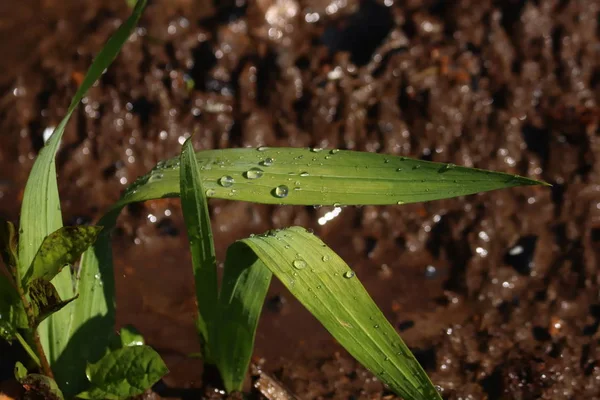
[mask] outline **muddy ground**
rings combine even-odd
[[[184,139],[194,133],[197,149],[249,146],[314,146],[373,151],[516,173],[551,182],[553,188],[520,188],[419,205],[349,208],[322,227],[316,222],[329,208],[258,206],[240,202],[210,201],[219,260],[233,240],[271,228],[297,224],[312,228],[349,263],[448,399],[600,399],[600,141],[599,124],[600,76],[599,1],[437,0],[258,0],[254,1],[154,0],[149,5],[136,32],[99,84],[88,93],[67,129],[58,159],[59,183],[67,224],[94,222],[134,178],[148,171],[159,160],[177,155]],[[58,1],[23,0],[0,5],[0,215],[17,221],[20,197],[34,156],[42,146],[44,129],[57,125],[93,56],[129,12],[125,0]],[[189,257],[178,199],[130,207],[122,216],[115,240],[119,324],[133,323],[163,356],[172,371],[156,388],[157,396],[180,398],[222,397],[203,379],[202,363],[185,356],[199,349],[193,323],[195,304]],[[273,284],[257,333],[256,360],[302,399],[394,399],[375,378],[355,363],[280,284]]]

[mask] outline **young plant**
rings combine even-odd
[[[273,273],[353,356],[398,394],[407,399],[440,399],[440,395],[410,351],[374,303],[349,266],[325,244],[304,228],[294,227],[271,231],[242,240],[231,245],[227,253],[222,284],[218,287],[214,247],[206,198],[217,198],[280,205],[328,205],[338,207],[353,205],[395,205],[454,197],[503,188],[542,183],[525,177],[387,155],[339,150],[285,148],[231,149],[194,152],[188,139],[180,157],[161,162],[149,173],[130,186],[101,222],[107,232],[111,230],[120,211],[126,204],[160,198],[180,196],[191,249],[198,303],[198,325],[205,361],[218,367],[227,391],[240,390],[249,364],[258,320]],[[90,274],[108,270],[111,251],[109,237],[104,234],[83,257],[83,270]]]
[[[139,340],[127,341],[129,330],[122,331],[122,340],[113,340],[109,346],[114,327],[114,298],[110,287],[105,293],[101,288],[92,296],[85,291],[90,279],[99,278],[73,274],[71,267],[100,234],[102,227],[63,227],[57,184],[55,157],[65,127],[76,107],[87,91],[114,59],[131,33],[141,15],[145,1],[139,1],[130,17],[117,31],[98,54],[71,103],[65,116],[38,156],[28,178],[22,203],[19,235],[10,222],[0,221],[0,254],[4,264],[0,266],[0,336],[7,341],[17,340],[30,356],[33,365],[42,374],[30,374],[21,362],[15,368],[15,378],[27,388],[44,398],[61,399],[64,393],[69,398],[84,390],[77,397],[99,399],[118,399],[137,394],[149,387],[166,373],[166,367],[156,352]]]

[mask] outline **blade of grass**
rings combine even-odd
[[[190,246],[195,282],[196,294],[199,312],[198,321],[203,347],[204,358],[210,362],[211,357],[210,346],[205,345],[211,342],[213,334],[214,323],[219,314],[218,301],[218,287],[216,259],[207,200],[200,176],[198,166],[190,137],[184,145],[181,155],[180,189],[182,209]]]
[[[428,201],[465,195],[515,186],[544,184],[538,181],[519,176],[381,154],[349,151],[322,150],[316,153],[308,149],[284,148],[272,148],[260,151],[246,148],[242,149],[208,150],[197,153],[198,164],[201,169],[202,181],[208,197],[273,204],[318,205],[332,205],[399,204]],[[156,168],[129,187],[123,198],[123,202],[162,197],[176,196],[179,191],[179,167],[178,158],[157,164]],[[275,192],[281,186],[287,187],[287,195],[280,197]],[[233,184],[220,185],[220,178],[231,177]]]
[[[21,210],[19,250],[19,267],[20,276],[26,276],[37,251],[46,236],[62,227],[62,221],[57,184],[55,158],[64,129],[75,109],[87,91],[112,62],[136,25],[146,4],[146,0],[139,0],[131,16],[115,33],[98,54],[71,102],[66,114],[49,139],[37,158],[27,181]],[[58,359],[64,351],[73,332],[71,325],[80,325],[81,319],[72,324],[71,315],[77,305],[83,303],[82,307],[87,308],[89,301],[102,305],[94,309],[94,313],[86,315],[86,320],[96,314],[105,314],[108,309],[103,293],[95,293],[101,300],[93,298],[94,294],[86,293],[77,302],[69,305],[62,311],[53,315],[40,325],[39,331],[44,349],[57,376],[57,380],[62,387],[69,379],[74,380],[69,375],[75,371],[81,373],[83,364],[69,359],[58,364]],[[67,267],[52,280],[61,298],[72,298],[74,293],[72,279],[69,269]],[[102,341],[94,342],[89,341],[85,346],[79,346],[78,350],[102,345]],[[112,293],[109,293],[109,301],[114,301]],[[81,353],[74,352],[79,360]],[[95,343],[89,347],[88,343]]]
[[[226,390],[230,392],[236,390],[241,391],[253,350],[256,331],[259,318],[271,280],[272,273],[249,247],[233,244],[228,250],[225,265],[222,287],[219,297],[219,301],[221,313],[216,329],[217,333],[215,342],[210,343],[211,351],[216,354],[217,365]]]
[[[232,301],[223,305],[223,325],[219,327],[221,346],[219,350],[220,371],[235,384],[235,389],[240,389],[250,359],[257,319],[263,304],[265,291],[253,292],[255,282],[247,280],[247,276],[253,276],[263,287],[269,269],[290,291],[356,359],[403,398],[416,400],[427,399],[441,399],[435,388],[410,351],[373,301],[354,273],[342,259],[319,239],[302,228],[293,227],[242,240],[231,246],[227,254],[226,268],[234,268],[235,272],[230,274],[230,279],[224,281],[222,290]]]

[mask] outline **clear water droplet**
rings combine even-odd
[[[420,164],[419,166],[418,164],[414,166],[413,169],[415,169],[415,170],[420,168]]]
[[[400,172],[404,169],[400,168],[397,168],[396,171],[398,172]]]
[[[262,169],[255,167],[250,169],[244,173],[244,177],[248,179],[257,179],[262,177],[264,173]]]
[[[268,147],[264,146],[261,146],[257,148],[257,151],[261,151],[260,152],[268,150]]]
[[[398,200],[396,204],[399,205],[405,204],[405,202],[403,201]]]
[[[341,207],[341,204],[336,202],[336,203],[333,204],[333,206],[337,208]]]
[[[354,271],[353,271],[349,270],[351,271],[346,271],[343,276],[345,277],[343,278],[349,279],[353,278],[355,275]]]
[[[443,393],[444,389],[439,385],[435,385],[435,388],[438,393]]]
[[[300,175],[301,177],[305,177],[309,176],[309,173],[307,172],[301,172]]]
[[[330,149],[330,154],[335,154],[339,152],[341,150],[337,149],[332,149],[331,151]]]
[[[265,158],[260,164],[266,167],[269,167],[273,165],[274,163],[274,159],[269,157],[267,158]]]
[[[224,187],[231,187],[234,183],[235,182],[233,178],[230,176],[227,175],[220,177],[218,181],[219,185],[220,185]]]
[[[275,197],[282,198],[286,197],[288,195],[289,191],[288,187],[285,185],[280,185],[273,189],[273,194]]]
[[[152,174],[148,180],[148,183],[150,183],[162,180],[162,178],[165,176],[161,173],[157,173],[159,174]]]
[[[208,197],[213,197],[216,193],[217,192],[213,189],[208,189],[205,191],[205,195]]]
[[[301,259],[297,259],[292,262],[293,267],[299,270],[303,269],[307,267],[307,263],[303,260]]]
[[[322,261],[325,262],[329,261],[330,259],[331,258],[327,255],[323,255],[322,257]]]
[[[384,159],[384,163],[388,163],[391,161],[388,159]]]
[[[283,247],[286,249],[290,249],[290,245],[288,244],[287,244]]]
[[[312,148],[311,151],[317,153],[322,151],[324,149],[322,148],[314,147],[316,148]]]

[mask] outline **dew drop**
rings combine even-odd
[[[330,154],[335,154],[339,152],[341,150],[337,149],[332,149],[331,151],[330,149]]]
[[[312,148],[311,151],[317,153],[322,151],[324,149],[322,148],[314,147],[316,148]]]
[[[403,201],[398,200],[396,204],[399,205],[405,204],[405,202]]]
[[[292,262],[293,267],[299,270],[303,269],[307,267],[307,263],[303,260],[301,259],[297,259]]]
[[[260,163],[262,166],[269,167],[273,165],[274,163],[274,162],[273,158],[267,157],[269,158],[266,158]]]
[[[257,151],[261,151],[260,152],[268,150],[268,147],[264,146],[261,146],[257,148]]]
[[[341,207],[341,204],[336,202],[336,203],[333,204],[333,207],[337,208]]]
[[[285,185],[280,185],[275,188],[274,188],[272,192],[275,197],[281,198],[285,198],[288,194],[289,190],[287,186]]]
[[[148,180],[148,183],[150,183],[162,180],[162,178],[165,176],[161,173],[157,173],[159,174],[152,174]]]
[[[305,177],[309,176],[309,173],[307,172],[301,172],[300,175],[301,177]]]
[[[325,262],[329,261],[330,259],[331,258],[327,255],[323,255],[322,257],[322,261]]]
[[[343,278],[349,279],[354,277],[355,275],[354,271],[346,271],[343,276],[345,277]]]
[[[218,181],[219,185],[220,185],[224,187],[230,187],[234,184],[234,180],[231,176],[225,175],[227,176],[222,176]]]
[[[217,192],[213,189],[208,189],[205,191],[205,195],[208,197],[213,197],[216,193]]]
[[[390,160],[388,159],[384,159],[384,163],[386,163],[386,164],[390,162]]]
[[[257,179],[262,177],[264,173],[262,169],[254,167],[250,169],[244,173],[244,177],[248,179]]]
[[[413,169],[415,169],[415,170],[420,168],[420,164],[419,166],[418,164],[414,166]]]
[[[377,324],[375,324],[374,327],[375,329],[379,329],[379,325]]]

